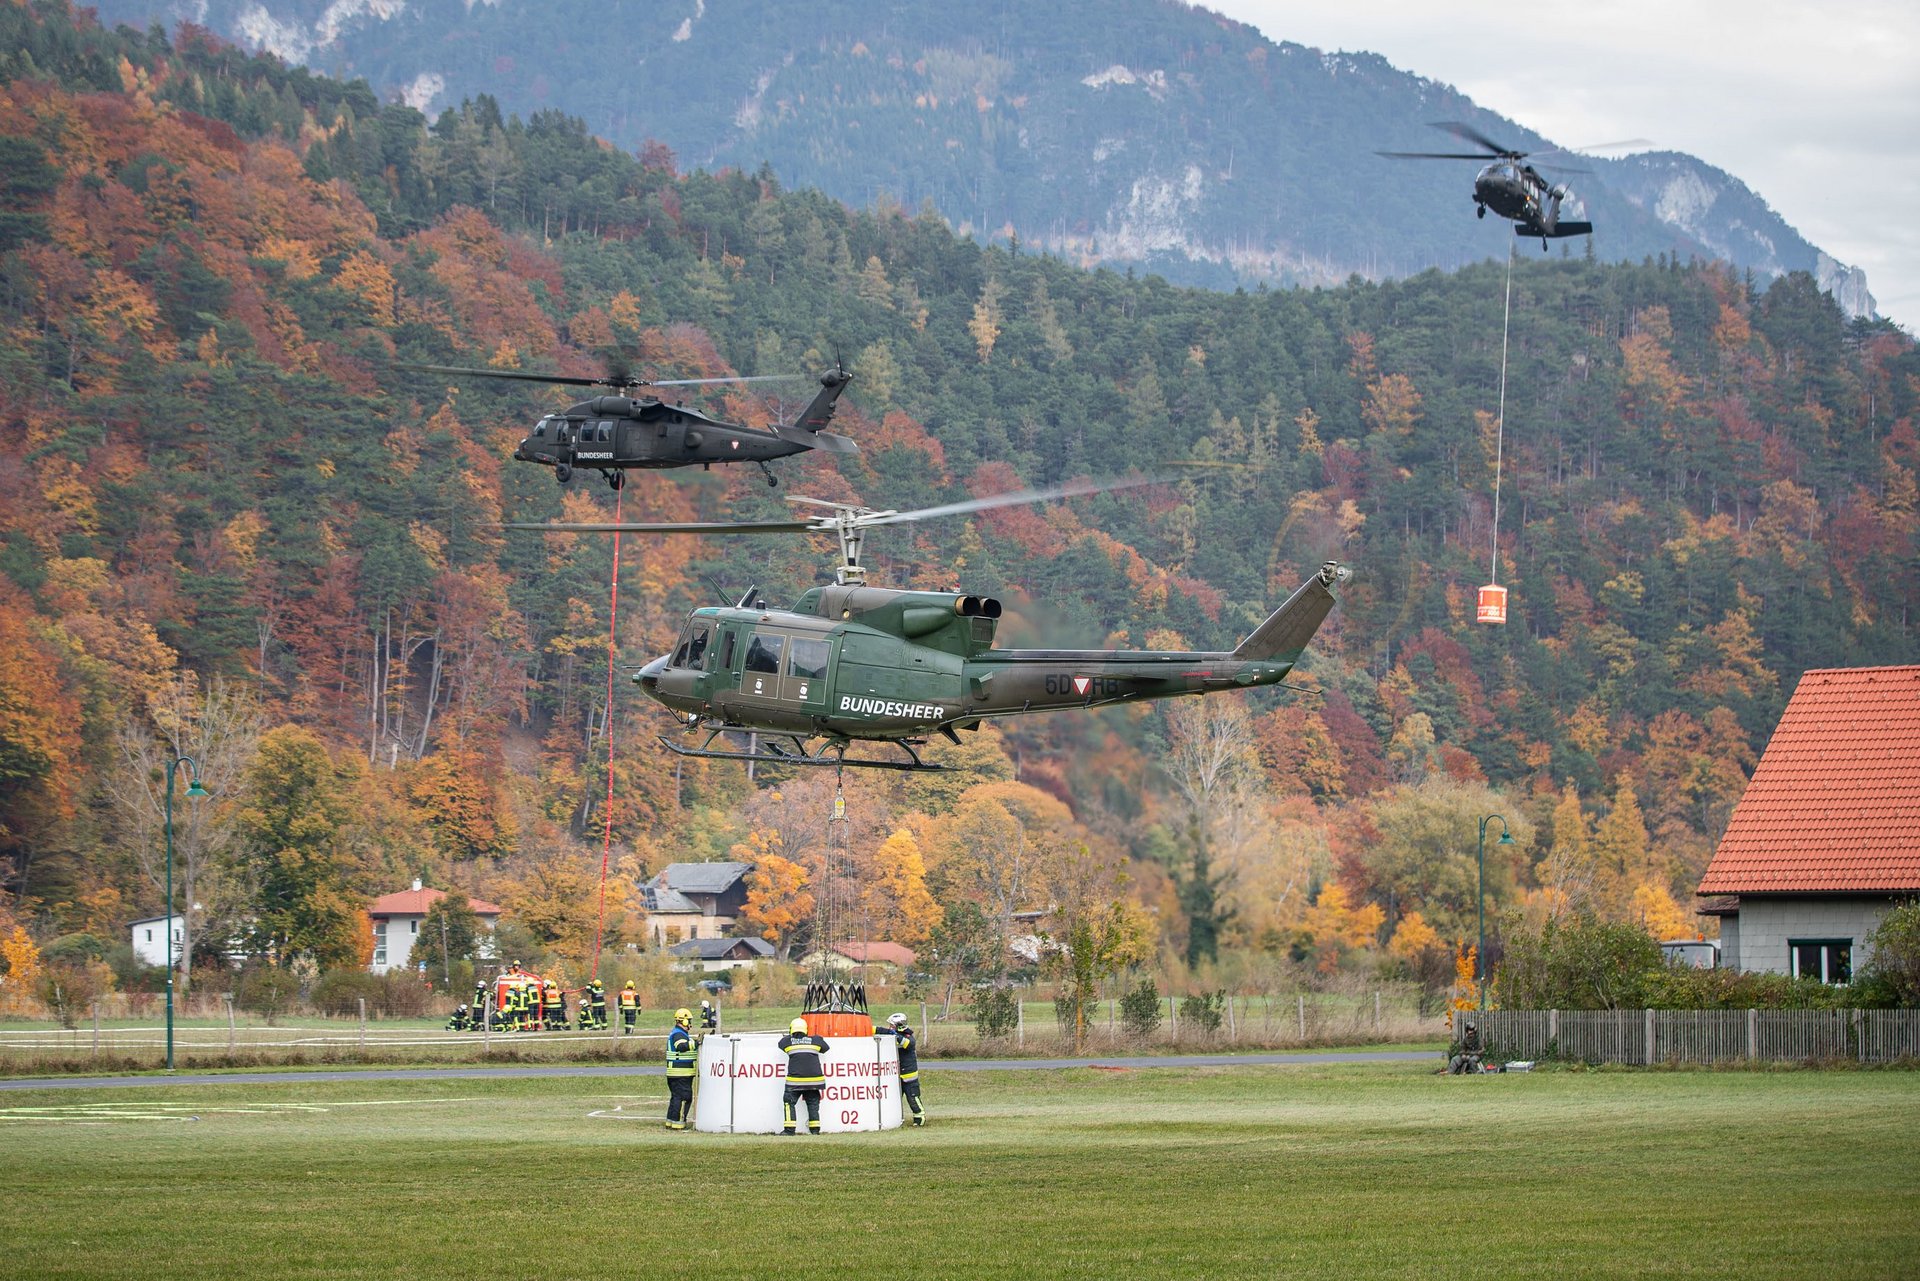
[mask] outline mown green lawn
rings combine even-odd
[[[664,1089],[658,1081],[385,1082],[10,1092],[0,1096],[0,1276],[164,1278],[925,1277],[1132,1278],[1282,1276],[1913,1276],[1920,1268],[1920,1076],[1907,1072],[1545,1073],[1466,1079],[1396,1065],[1182,1070],[928,1073],[933,1123],[923,1131],[792,1139],[668,1134],[657,1126]]]

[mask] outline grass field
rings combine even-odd
[[[615,1080],[390,1082],[10,1092],[0,1097],[1,1277],[247,1278],[980,1277],[1503,1276],[1912,1276],[1920,1271],[1920,1074],[1905,1072],[1553,1072],[1478,1078],[1437,1077],[1414,1065],[929,1074],[929,1128],[813,1139],[671,1134],[660,1129],[661,1083]]]

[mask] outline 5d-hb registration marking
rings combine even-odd
[[[1118,697],[1126,692],[1126,682],[1120,678],[1075,676],[1067,675],[1049,675],[1044,678],[1043,687],[1046,694],[1098,698]]]

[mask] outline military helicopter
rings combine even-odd
[[[1532,165],[1525,163],[1527,157],[1566,154],[1645,144],[1639,138],[1574,150],[1559,149],[1530,153],[1508,148],[1468,125],[1460,122],[1435,122],[1430,125],[1485,148],[1480,152],[1444,153],[1382,151],[1376,154],[1392,158],[1431,158],[1488,161],[1476,176],[1473,195],[1477,217],[1484,218],[1488,210],[1515,222],[1515,235],[1541,237],[1543,252],[1549,239],[1591,234],[1591,222],[1560,219],[1561,204],[1568,194],[1567,187],[1549,183]],[[1584,173],[1589,171],[1555,166],[1562,172]]]
[[[818,449],[839,454],[858,452],[854,440],[827,430],[838,399],[854,375],[839,365],[819,377],[820,389],[793,424],[778,424],[766,429],[725,422],[649,395],[628,395],[639,389],[789,381],[790,375],[654,380],[637,378],[617,370],[599,378],[462,367],[408,364],[400,367],[421,372],[612,389],[615,394],[597,396],[542,418],[514,450],[513,459],[553,467],[557,483],[567,484],[577,467],[597,470],[615,490],[622,488],[626,468],[658,469],[746,462],[758,465],[770,486],[779,484],[766,461]]]
[[[688,737],[705,732],[697,743],[659,737],[677,755],[791,765],[936,771],[918,752],[935,732],[951,740],[992,718],[1275,685],[1285,680],[1336,601],[1332,590],[1350,571],[1328,562],[1230,652],[1182,652],[995,648],[999,600],[956,592],[899,590],[869,586],[858,558],[868,529],[1157,483],[1158,477],[1014,492],[913,511],[877,510],[851,504],[790,497],[787,502],[826,509],[812,518],[750,522],[510,524],[511,530],[723,534],[832,533],[841,548],[834,585],[810,588],[787,610],[770,610],[752,587],[732,606],[692,610],[674,650],[642,666],[632,678],[646,694],[675,713]],[[906,759],[847,756],[855,742],[887,743],[902,749]],[[714,746],[724,735],[753,734],[749,751]]]

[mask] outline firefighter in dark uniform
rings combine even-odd
[[[897,1044],[899,1075],[902,1097],[912,1117],[912,1122],[916,1127],[925,1125],[925,1114],[921,1099],[917,1053],[917,1039],[912,1030],[906,1013],[896,1012],[889,1016],[884,1032],[893,1036]]]
[[[672,1130],[687,1130],[693,1101],[693,1086],[697,1068],[697,1048],[690,1029],[692,1014],[687,1008],[675,1010],[673,1024],[668,1034],[666,1046],[666,1073],[670,1095],[665,1128]]]
[[[619,1006],[622,1023],[622,1035],[633,1035],[637,1030],[637,1017],[640,1010],[640,1003],[634,981],[628,980],[619,993]]]
[[[446,1026],[447,1030],[458,1031],[466,1030],[468,1026],[468,1007],[462,1003],[457,1005]]]
[[[471,1005],[470,1028],[474,1030],[481,1030],[487,1016],[489,991],[487,983],[483,980],[476,980],[473,1000]]]
[[[820,1133],[820,1111],[825,1076],[820,1056],[830,1050],[826,1039],[810,1034],[803,1018],[792,1020],[789,1033],[776,1044],[785,1056],[787,1069],[783,1094],[783,1134],[796,1134],[796,1102],[804,1100],[807,1108],[809,1133]]]
[[[607,1005],[604,986],[600,980],[593,978],[587,986],[587,1000],[591,1007],[592,1025],[595,1030],[604,1030],[608,1025]]]

